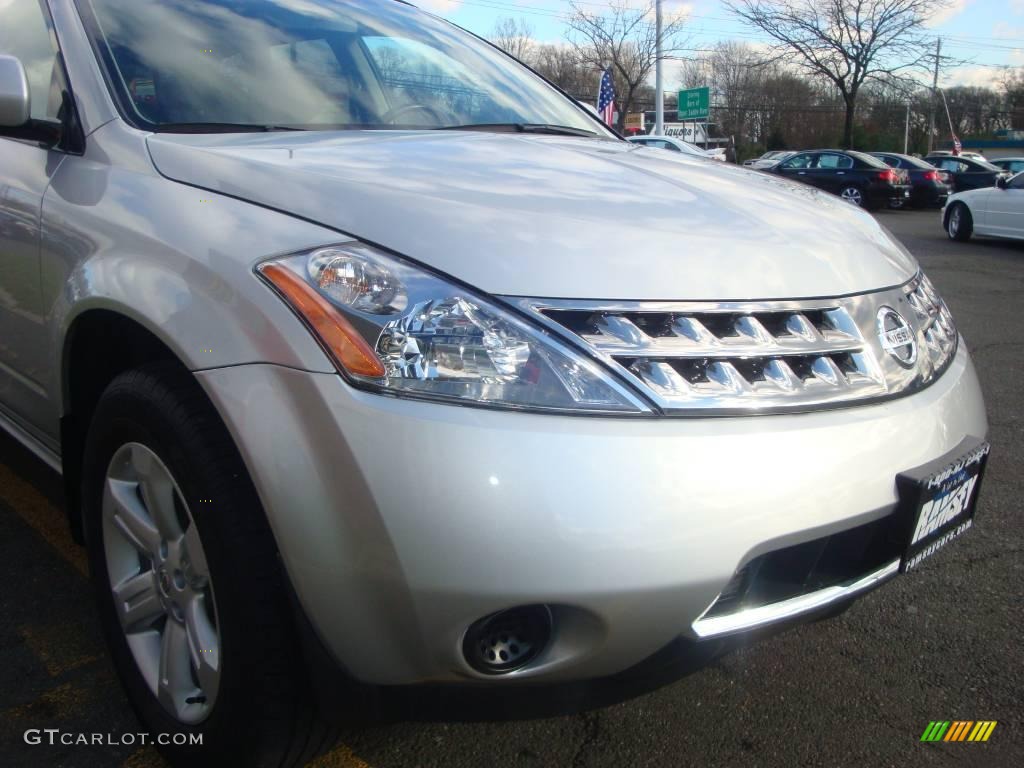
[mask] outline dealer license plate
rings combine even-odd
[[[900,570],[905,573],[914,569],[924,560],[972,527],[978,494],[990,450],[990,444],[975,441],[973,445],[961,447],[951,461],[947,458],[899,475],[898,482],[902,498],[910,511],[911,526],[907,545],[902,558]]]

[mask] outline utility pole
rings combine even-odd
[[[658,136],[664,136],[664,101],[663,78],[663,17],[662,0],[656,0],[656,122],[654,134]]]
[[[910,101],[908,101],[906,107],[905,135],[904,140],[904,155],[908,154],[909,142],[909,134],[910,116],[911,106]]]
[[[929,123],[928,146],[928,154],[932,153],[935,128],[935,120],[937,85],[938,81],[940,57],[941,53],[941,38],[937,38],[936,43],[935,63],[932,89],[931,110]]]

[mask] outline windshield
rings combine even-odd
[[[907,164],[915,168],[923,170],[934,170],[934,166],[921,159],[905,155],[900,155],[901,159]]]
[[[378,128],[397,129],[447,128],[478,125],[524,125],[562,126],[611,138],[596,119],[537,76],[496,49],[452,25],[396,0],[107,0],[78,0],[95,48],[125,116],[134,126],[152,130],[239,125],[255,129],[285,128],[330,129]]]
[[[848,150],[847,154],[859,160],[869,167],[875,168],[888,169],[888,165],[880,159],[871,155],[856,151]]]
[[[987,161],[974,157],[969,158],[965,158],[977,165],[979,170],[998,172],[1004,170]]]

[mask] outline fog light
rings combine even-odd
[[[476,671],[491,675],[505,674],[524,667],[539,656],[549,642],[552,631],[552,617],[547,605],[535,605],[514,608],[492,614],[473,623],[466,632],[463,643],[463,652],[467,662]]]

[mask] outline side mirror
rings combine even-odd
[[[62,126],[59,122],[46,120],[34,120],[31,116],[31,100],[29,86],[24,67],[18,59],[12,56],[0,55],[0,136],[36,141],[47,146],[53,146],[59,143],[62,135]]]
[[[1007,177],[1003,176],[997,176],[995,186],[1000,189],[1007,189],[1009,184]]]
[[[0,130],[23,127],[31,118],[31,108],[29,86],[24,68],[19,60],[15,57],[3,55],[0,59]]]

